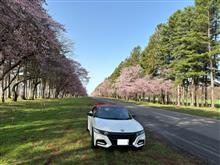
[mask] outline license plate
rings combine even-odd
[[[128,145],[129,143],[129,139],[118,139],[117,141],[117,145]]]

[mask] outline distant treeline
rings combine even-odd
[[[143,50],[138,46],[133,49],[129,58],[119,64],[119,65],[111,75],[94,90],[93,95],[98,96],[103,96],[130,99],[141,100],[166,104],[172,103],[178,105],[205,106],[215,107],[215,100],[220,98],[220,91],[218,87],[220,84],[219,60],[220,50],[220,0],[196,0],[194,6],[190,6],[176,12],[170,16],[167,23],[159,24],[156,28],[147,45]]]
[[[56,98],[68,96],[82,96],[87,95],[86,91],[83,85],[84,82],[88,81],[88,73],[78,62],[70,58],[68,58],[71,52],[71,42],[64,38],[62,34],[65,30],[63,26],[51,18],[43,6],[45,5],[45,0],[1,0],[0,3],[0,84],[1,89],[0,91],[2,102],[4,102],[6,98],[12,98],[15,102],[20,95],[22,99],[34,99],[38,97],[45,98]]]

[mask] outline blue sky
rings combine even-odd
[[[127,57],[128,57],[132,48],[139,45],[143,48],[145,47],[150,36],[152,35],[157,24],[166,22],[169,16],[178,9],[181,9],[189,5],[193,5],[194,1],[190,0],[118,0],[120,1],[112,0],[102,0],[104,1],[97,0],[86,0],[47,0],[47,8],[51,16],[56,20],[64,25],[67,31],[66,36],[74,42],[74,53],[73,58],[80,62],[89,72],[89,76],[91,77],[89,84],[87,86],[88,93],[90,94],[98,84],[102,82],[106,77],[110,75],[118,64]]]

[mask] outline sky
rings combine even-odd
[[[190,0],[118,0],[47,0],[47,5],[46,7],[50,15],[57,21],[65,26],[66,30],[65,36],[69,38],[74,44],[73,49],[74,47],[72,58],[80,62],[89,72],[90,81],[87,85],[87,90],[89,95],[94,90],[96,86],[112,73],[118,64],[130,55],[131,50],[138,45],[142,47],[142,49],[147,45],[149,38],[153,33],[157,25],[161,23],[166,23],[170,15],[179,9],[182,9],[187,6],[194,4],[194,1]]]

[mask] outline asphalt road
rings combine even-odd
[[[146,130],[150,130],[161,137],[170,144],[182,150],[200,158],[207,162],[209,164],[220,165],[220,121],[207,118],[190,115],[161,109],[144,107],[129,103],[124,103],[109,99],[103,98],[95,98],[98,102],[103,103],[120,104],[128,109],[136,116],[135,119],[139,121],[143,126]]]

